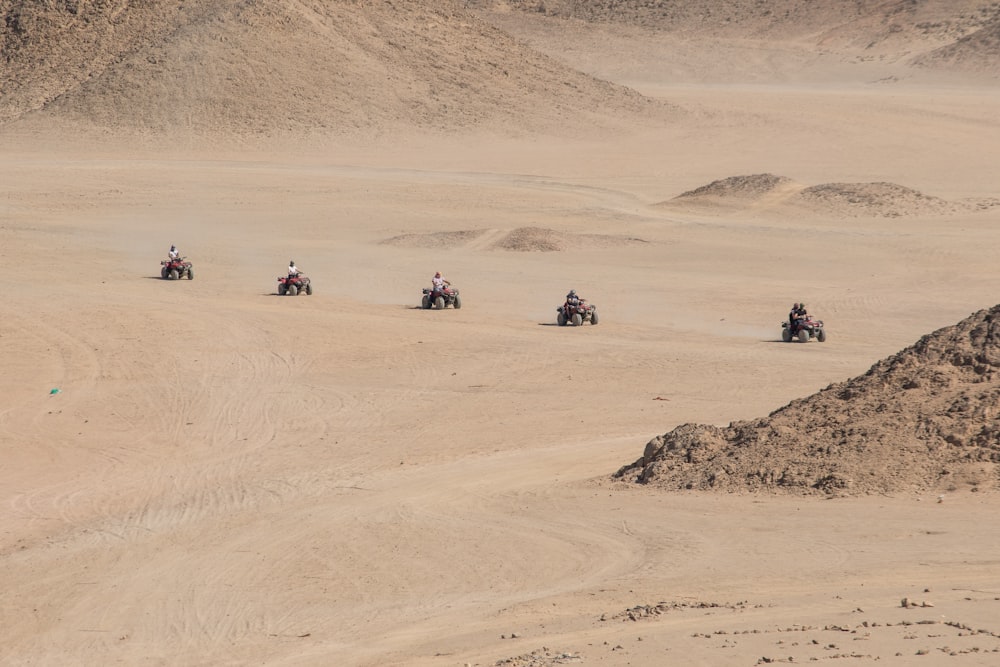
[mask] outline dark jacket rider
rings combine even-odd
[[[805,303],[795,303],[789,315],[790,323],[793,329],[807,319],[808,315]]]

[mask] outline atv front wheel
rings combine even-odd
[[[826,335],[825,330],[821,329],[817,332],[817,340],[821,343],[826,341]]]
[[[189,280],[193,280],[194,276],[194,272],[192,267],[187,270],[187,279]]]
[[[462,306],[461,300],[459,295],[456,295],[454,299],[453,305],[455,309],[460,309]]]
[[[572,316],[572,320],[573,326],[581,326],[583,322],[582,314],[578,313],[574,313]]]
[[[810,338],[809,332],[805,329],[803,329],[798,332],[798,340],[802,343],[807,343]]]
[[[288,285],[287,288],[287,294],[290,296],[297,296],[298,292],[298,289],[296,285]]]
[[[179,278],[179,274],[177,270],[173,269],[169,271],[169,279],[172,280],[178,280]]]
[[[434,307],[439,310],[445,308],[445,299],[441,296],[437,296],[434,302]]]
[[[590,321],[592,325],[597,325],[599,321],[598,314],[596,310],[594,310],[591,315],[591,319]]]
[[[306,295],[312,295],[313,291],[313,289],[311,285],[311,283],[310,283],[305,286],[305,291]]]

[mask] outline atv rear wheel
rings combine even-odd
[[[297,296],[298,292],[298,290],[297,286],[293,284],[294,285],[288,285],[287,288],[287,294],[290,296]]]
[[[565,315],[561,310],[557,314],[557,322],[558,326],[564,326],[568,323]]]
[[[279,296],[283,296],[286,294],[287,290],[287,286],[284,284],[279,284],[278,287],[277,292]]]
[[[173,269],[169,271],[169,279],[171,280],[175,280],[179,279],[179,274],[177,270]]]
[[[792,333],[788,327],[782,329],[782,334],[781,334],[783,342],[791,342],[792,338]]]
[[[581,326],[583,322],[582,314],[578,313],[574,313],[572,316],[572,320],[573,326]]]
[[[439,310],[445,308],[445,299],[441,296],[437,296],[434,301],[434,307]]]
[[[454,299],[453,305],[455,309],[459,309],[462,307],[461,300],[459,295],[456,295]]]
[[[805,329],[801,329],[798,333],[798,340],[802,343],[806,343],[809,341],[810,337],[809,331]]]
[[[816,337],[819,342],[825,342],[826,338],[826,334],[824,329],[820,329],[817,333]]]
[[[168,277],[168,269],[164,266],[165,267],[161,267],[161,278],[163,279],[167,279]]]
[[[426,294],[422,297],[421,306],[424,309],[430,309],[431,305],[429,297]]]

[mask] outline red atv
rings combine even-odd
[[[163,260],[161,262],[161,278],[168,280],[177,280],[183,277],[193,281],[194,274],[192,263],[182,257]]]
[[[585,300],[581,299],[574,303],[566,301],[561,307],[557,308],[557,324],[560,326],[565,326],[570,323],[575,326],[580,326],[586,322],[590,322],[593,325],[597,325],[599,320],[595,305],[590,304]]]
[[[812,318],[810,315],[805,318],[797,320],[793,323],[788,321],[782,321],[782,341],[789,342],[797,338],[799,342],[805,343],[814,338],[820,342],[825,342],[826,336],[823,322]]]
[[[294,296],[303,293],[307,295],[312,295],[313,291],[310,279],[302,274],[293,276],[280,276],[277,278],[278,284],[277,293],[281,296],[287,295]]]
[[[450,305],[456,309],[462,308],[462,303],[458,289],[449,286],[445,286],[441,288],[424,288],[421,304],[423,309],[428,309],[432,308],[440,310]]]

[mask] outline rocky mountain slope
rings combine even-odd
[[[577,72],[533,50],[472,15],[461,2],[450,0],[357,3],[351,0],[236,0],[53,2],[42,0],[0,0],[0,13],[6,29],[0,35],[0,123],[25,119],[80,123],[114,131],[220,133],[241,135],[379,133],[398,127],[445,131],[490,125],[518,132],[533,128],[582,127],[616,115],[663,114],[665,107],[630,90]]]
[[[753,0],[692,0],[684,2],[665,0],[473,0],[469,3],[483,11],[523,13],[593,23],[617,24],[667,32],[678,37],[714,37],[747,40],[784,40],[812,46],[823,51],[836,51],[860,60],[877,58],[903,61],[926,68],[963,69],[981,72],[997,71],[1000,60],[1000,41],[996,38],[1000,24],[1000,4],[992,0],[805,0],[775,0],[764,2]]]

